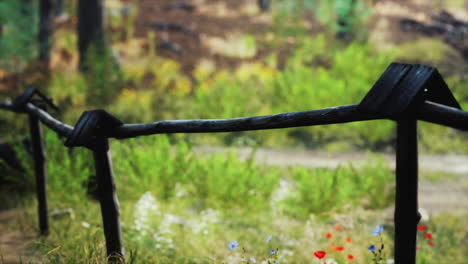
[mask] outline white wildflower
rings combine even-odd
[[[429,221],[429,214],[427,210],[423,208],[419,208],[419,212],[421,216],[421,221],[425,222]]]
[[[156,199],[150,192],[146,192],[138,201],[135,206],[134,216],[135,218],[134,224],[134,228],[141,233],[145,232],[150,230],[150,223],[154,221],[154,216],[161,214],[158,207]]]
[[[196,234],[200,233],[204,233],[207,234],[209,229],[216,223],[218,223],[220,220],[218,211],[211,209],[206,209],[200,213],[200,217],[201,218],[192,220],[188,223],[194,233]]]
[[[183,186],[179,183],[176,183],[175,188],[175,196],[180,198],[181,197],[187,196],[187,192]]]
[[[280,202],[287,199],[288,198],[292,195],[293,191],[293,184],[281,178],[278,188],[273,192],[271,196],[270,205],[272,208],[276,208],[276,205]]]

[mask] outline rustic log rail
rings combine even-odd
[[[416,260],[416,229],[420,217],[418,211],[418,162],[417,139],[417,121],[420,120],[468,131],[468,112],[462,111],[460,107],[436,69],[427,66],[392,63],[383,74],[359,105],[350,105],[314,110],[253,117],[225,119],[160,121],[146,124],[124,124],[103,110],[85,111],[74,127],[62,123],[37,106],[30,100],[33,94],[30,90],[26,91],[28,100],[20,100],[0,102],[0,109],[26,113],[30,116],[32,136],[37,145],[33,150],[38,157],[39,164],[45,164],[45,154],[39,143],[42,141],[41,133],[37,133],[37,119],[58,134],[67,138],[64,146],[71,147],[79,146],[88,148],[93,152],[98,183],[98,190],[109,262],[115,262],[122,259],[124,252],[121,240],[119,213],[119,206],[116,193],[108,140],[110,138],[124,139],[147,135],[179,133],[206,133],[261,130],[332,124],[383,119],[395,120],[397,124],[395,224],[395,264],[414,264]],[[45,185],[45,168],[38,165],[35,172],[41,174],[36,184]]]

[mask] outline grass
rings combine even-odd
[[[240,161],[234,154],[197,157],[186,143],[171,144],[166,136],[156,136],[122,142],[116,141],[111,144],[119,197],[121,204],[124,236],[129,249],[139,250],[139,261],[152,260],[156,263],[165,259],[178,262],[181,254],[187,259],[197,259],[196,252],[203,258],[196,263],[206,263],[208,257],[223,258],[224,245],[230,236],[244,237],[249,240],[261,235],[259,231],[272,232],[271,220],[278,217],[298,225],[308,220],[311,214],[327,219],[330,212],[340,213],[360,206],[365,199],[379,201],[367,205],[368,209],[384,208],[392,202],[393,196],[377,196],[381,191],[374,188],[375,194],[366,186],[391,186],[390,171],[377,163],[358,171],[350,167],[340,168],[334,171],[308,170],[298,168],[284,169],[256,166],[254,160]],[[94,244],[94,238],[102,238],[98,204],[92,201],[87,194],[87,180],[93,172],[91,160],[87,150],[81,149],[74,150],[72,156],[64,155],[63,142],[53,134],[47,132],[46,140],[49,162],[49,200],[51,209],[71,207],[74,211],[74,219],[52,219],[53,234],[39,246],[37,250],[47,252],[56,249],[45,257],[49,263],[84,263],[83,254],[102,252],[102,240]],[[335,198],[320,204],[323,193]],[[151,253],[160,238],[160,254]],[[218,250],[211,248],[214,243],[223,244]],[[82,222],[90,223],[91,228],[83,228]],[[284,182],[296,183],[285,189]],[[361,192],[352,192],[359,186],[364,187]],[[347,200],[349,204],[339,203],[341,199]],[[310,179],[318,180],[311,187]],[[376,171],[385,172],[369,177]],[[23,152],[23,157],[28,163],[28,157]],[[197,251],[191,251],[190,247],[196,247]],[[308,187],[318,191],[312,193]],[[35,226],[32,220],[28,225]]]
[[[338,263],[347,263],[348,254],[354,255],[353,263],[369,263],[372,258],[367,246],[378,241],[371,234],[373,227],[380,224],[385,226],[383,237],[387,257],[392,255],[393,226],[388,208],[394,201],[394,176],[379,157],[371,156],[364,167],[358,169],[346,164],[334,170],[258,166],[252,157],[242,162],[235,153],[200,156],[193,152],[192,144],[212,144],[262,147],[282,147],[321,148],[331,151],[378,150],[391,151],[395,140],[395,127],[393,121],[373,121],[347,124],[285,129],[272,131],[230,133],[205,136],[201,135],[153,136],[123,141],[112,141],[111,148],[121,213],[123,237],[128,263],[243,263],[242,258],[266,259],[271,248],[279,248],[277,258],[280,263],[310,263],[314,261],[313,251],[323,250]],[[73,48],[77,36],[65,29],[58,30],[52,58],[53,71],[47,92],[63,110],[53,115],[69,124],[74,124],[84,110],[99,107],[104,108],[126,123],[173,119],[228,118],[314,109],[359,103],[390,62],[400,58],[409,63],[432,60],[434,64],[443,65],[453,50],[439,42],[426,40],[403,45],[392,51],[379,51],[361,39],[345,43],[333,42],[337,29],[334,14],[320,18],[327,31],[312,37],[298,16],[278,12],[273,15],[273,40],[267,35],[242,35],[219,53],[249,57],[264,45],[270,48],[270,55],[232,69],[221,69],[210,60],[201,61],[192,72],[195,83],[183,73],[179,62],[156,55],[154,44],[149,43],[150,57],[144,49],[145,40],[132,38],[136,13],[133,9],[128,20],[111,19],[112,27],[125,27],[126,37],[124,42],[114,44],[114,49],[127,51],[121,59],[121,72],[116,73],[114,67],[96,59],[89,76],[81,76],[72,65],[78,60]],[[91,198],[87,187],[94,172],[92,157],[87,149],[74,149],[70,155],[63,146],[63,140],[48,132],[46,137],[50,210],[72,208],[70,216],[51,217],[51,235],[46,238],[39,238],[31,244],[32,258],[24,263],[105,263],[105,246],[99,204]],[[431,247],[421,238],[417,263],[463,263],[467,256],[468,231],[464,224],[465,216],[438,215],[424,222],[433,234],[435,246]],[[32,194],[34,185],[30,167],[26,175],[10,171],[0,160],[0,171],[16,186],[22,186],[21,192],[0,192],[2,206],[22,208],[24,215],[9,228],[36,233],[36,206]],[[448,128],[422,123],[419,132],[421,150],[427,153],[468,153],[466,134]],[[27,134],[26,122],[18,122],[18,116],[10,113],[1,113],[1,135]],[[467,105],[466,80],[454,74],[442,72],[462,107]],[[280,1],[276,8],[282,5],[298,12],[303,8],[311,8],[309,1]],[[234,239],[246,250],[229,251],[227,244]],[[435,173],[422,176],[432,182],[442,181],[441,175]],[[353,33],[364,36],[365,32],[354,32],[363,17],[351,22]],[[18,149],[25,164],[33,164],[24,150]],[[420,48],[429,44],[436,52],[427,54]],[[338,8],[320,0],[322,9]],[[58,54],[67,53],[70,61],[62,62]],[[284,49],[289,50],[285,59],[278,55]],[[336,246],[345,246],[344,252],[336,251]],[[269,244],[264,241],[270,234],[273,238]],[[349,15],[346,5],[342,16]],[[333,236],[327,240],[325,234],[330,232]],[[158,36],[148,35],[153,41]]]
[[[241,251],[231,251],[226,247],[229,241],[236,240],[248,251],[247,256],[261,257],[268,255],[269,247],[279,248],[278,257],[281,263],[310,263],[316,250],[327,250],[328,256],[343,264],[349,253],[355,257],[355,263],[368,263],[371,257],[367,249],[368,245],[376,240],[370,234],[374,225],[385,224],[384,240],[387,247],[387,255],[391,255],[392,245],[392,224],[389,215],[382,210],[393,203],[393,175],[380,159],[370,157],[367,165],[360,169],[344,166],[334,170],[310,170],[297,167],[286,169],[255,165],[254,160],[241,161],[233,154],[206,156],[195,155],[187,142],[171,144],[167,136],[151,136],[136,140],[112,141],[112,152],[118,195],[120,201],[123,236],[129,263],[240,263]],[[46,133],[49,177],[48,181],[50,210],[72,208],[73,215],[51,219],[51,235],[34,243],[32,247],[35,258],[39,258],[42,263],[104,263],[105,248],[99,208],[99,204],[91,199],[87,193],[87,179],[94,173],[89,150],[75,149],[71,157],[64,152],[63,142],[52,133]],[[449,221],[435,218],[426,223],[433,231],[436,247],[424,249],[428,259],[457,263],[466,255],[460,245],[465,243],[467,231],[460,217],[446,216]],[[35,204],[30,200],[24,207],[27,213],[22,220],[12,225],[14,229],[35,230]],[[344,252],[332,251],[331,243],[347,248]],[[435,253],[450,250],[451,255],[443,258]],[[271,245],[264,242],[268,235],[274,236]],[[324,238],[327,232],[333,232],[333,239]],[[422,251],[420,263],[427,263]],[[340,231],[333,230],[337,224],[344,228]],[[352,237],[352,244],[343,242],[348,237]]]

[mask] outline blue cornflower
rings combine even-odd
[[[270,252],[271,255],[275,254],[277,251],[275,249],[271,249]]]
[[[373,236],[377,236],[381,234],[382,233],[384,228],[383,229],[383,225],[378,225],[380,226],[376,226],[373,230],[372,234]]]
[[[375,245],[370,245],[372,246],[369,246],[368,250],[372,252],[374,252],[376,248]]]
[[[250,261],[253,263],[256,263],[257,262],[255,258],[254,257],[250,257]]]
[[[238,248],[238,242],[236,241],[230,241],[228,244],[228,246],[230,250],[234,250]]]
[[[265,241],[267,242],[265,243],[267,243],[271,242],[272,238],[272,235],[269,235]]]

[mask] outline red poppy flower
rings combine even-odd
[[[330,239],[332,237],[332,233],[330,232],[328,232],[325,237],[328,239]]]
[[[429,240],[432,239],[432,234],[428,232],[425,234],[425,238]]]
[[[418,227],[418,231],[422,232],[426,230],[426,227],[423,225],[419,225]]]
[[[352,254],[348,254],[347,257],[350,261],[351,260],[355,258],[354,257]]]
[[[335,248],[337,249],[335,250],[339,251],[343,251],[345,248],[343,246],[339,246]]]
[[[416,248],[416,251],[419,251],[420,249],[420,247],[418,245]]]
[[[433,245],[434,247],[434,244],[431,240],[430,242],[429,240],[428,245],[432,247]]]
[[[342,228],[340,225],[336,225],[335,228],[335,230],[339,231],[343,229]]]
[[[314,255],[319,259],[321,259],[325,257],[326,256],[326,252],[324,251],[317,251],[313,253],[315,254]]]
[[[352,241],[353,240],[349,237],[347,237],[346,240],[347,243],[351,243]]]

